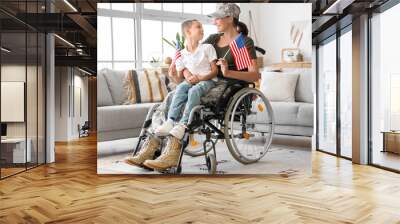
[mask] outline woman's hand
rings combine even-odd
[[[225,59],[221,58],[220,58],[217,63],[217,65],[221,66],[221,71],[224,76],[224,77],[228,77],[228,71],[229,73],[228,65]]]

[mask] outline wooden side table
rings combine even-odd
[[[383,148],[382,152],[389,152],[393,153],[400,154],[400,131],[384,131],[380,132],[383,133]]]

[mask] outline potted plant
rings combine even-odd
[[[184,45],[185,39],[183,35],[181,36],[177,31],[175,38],[175,40],[169,41],[165,38],[163,36],[162,39],[164,41],[168,44],[175,49],[180,50],[184,48]]]
[[[149,63],[150,63],[150,65],[154,68],[160,67],[161,64],[160,59],[161,58],[156,57],[158,58],[153,57],[152,58]]]

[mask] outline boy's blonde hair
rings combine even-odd
[[[198,22],[198,20],[194,19],[190,20],[187,20],[182,23],[181,26],[182,35],[185,37],[186,37],[185,31],[191,27],[193,23],[194,22]]]

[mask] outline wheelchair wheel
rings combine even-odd
[[[184,153],[188,155],[193,157],[202,156],[204,155],[203,143],[206,139],[206,136],[197,132],[194,133],[189,135],[189,142],[187,146],[185,148]],[[210,143],[207,144],[206,153],[208,153],[212,148],[212,144]]]
[[[213,153],[209,153],[208,155],[207,153],[206,160],[206,164],[208,169],[208,173],[210,174],[214,174],[216,173],[216,169],[217,165],[216,157]]]
[[[228,105],[224,120],[224,133],[228,148],[233,157],[239,162],[244,164],[248,164],[256,162],[266,155],[271,144],[274,131],[274,120],[273,111],[270,103],[264,95],[258,89],[246,87],[237,92],[231,99]]]

